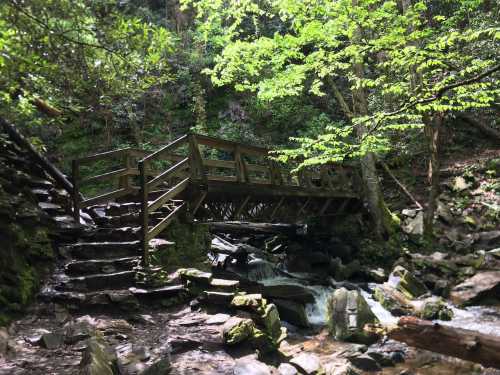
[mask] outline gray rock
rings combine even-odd
[[[143,372],[142,371],[141,375],[165,375],[169,374],[171,370],[171,365],[170,360],[167,356],[167,358],[163,358],[157,361],[149,367]]]
[[[500,297],[500,271],[483,271],[485,272],[480,272],[453,288],[450,294],[450,298],[455,304],[462,305],[468,305],[481,302],[482,300],[491,299],[499,301]]]
[[[46,333],[41,336],[40,343],[41,346],[47,349],[56,349],[62,346],[64,342],[64,336],[63,334],[50,332],[51,333]]]
[[[230,315],[221,313],[210,316],[205,323],[208,325],[215,325],[224,324],[230,317]]]
[[[262,294],[267,298],[274,298],[288,300],[301,303],[311,303],[315,301],[314,296],[311,290],[304,287],[297,285],[284,284],[280,285],[262,285]]]
[[[9,346],[9,335],[7,329],[4,327],[0,327],[0,356],[5,356],[7,353]]]
[[[295,357],[290,360],[290,363],[294,365],[298,370],[305,374],[310,375],[318,373],[321,369],[321,364],[319,358],[315,354],[305,353],[301,353]]]
[[[299,374],[297,369],[293,366],[287,363],[282,363],[278,368],[278,374],[281,375],[295,375]]]
[[[112,365],[114,358],[109,354],[109,350],[104,343],[96,338],[92,338],[88,340],[87,345],[83,353],[82,360],[80,364],[82,374],[89,375],[113,375]]]
[[[223,325],[222,330],[222,334],[223,342],[228,345],[234,345],[242,342],[252,336],[253,330],[255,326],[253,321],[250,319],[245,319],[237,317],[232,317]]]
[[[277,308],[281,319],[291,324],[301,327],[308,327],[309,325],[304,305],[296,302],[279,299],[274,299],[273,301]]]
[[[402,266],[397,266],[390,275],[388,283],[404,294],[408,298],[412,299],[417,298],[429,292],[425,285],[410,272]]]
[[[234,372],[234,375],[271,375],[271,372],[269,368],[266,364],[259,361],[255,359],[241,358],[236,361],[233,372]]]
[[[414,218],[409,218],[405,221],[405,225],[403,225],[403,229],[407,234],[422,235],[423,233],[423,229],[424,217],[423,212],[419,212]]]
[[[366,324],[378,322],[376,318],[363,297],[358,291],[349,291],[343,287],[334,292],[328,301],[328,324],[330,332],[336,339],[364,343],[371,343],[375,338],[367,334],[363,329]]]
[[[349,358],[349,361],[357,368],[363,371],[371,372],[380,371],[381,371],[381,368],[377,361],[367,354],[362,354],[364,355],[361,355]]]

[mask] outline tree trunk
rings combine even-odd
[[[365,195],[370,213],[373,219],[376,236],[382,239],[387,239],[388,235],[392,232],[391,225],[392,221],[388,210],[385,204],[380,186],[379,179],[376,168],[376,157],[374,153],[369,152],[360,158],[363,184]],[[354,114],[360,116],[368,116],[368,105],[366,97],[366,93],[363,88],[353,89],[353,100]],[[358,125],[356,128],[357,135],[360,140],[365,136],[367,129],[365,125]],[[354,73],[358,78],[362,78],[364,74],[362,64],[354,64]]]
[[[469,330],[441,325],[430,321],[422,320],[412,317],[405,317],[399,319],[397,328],[389,330],[388,334],[389,338],[406,343],[411,346],[430,351],[459,358],[465,360],[479,363],[486,367],[500,368],[500,336],[488,335]]]
[[[433,236],[433,228],[434,216],[437,206],[437,200],[440,192],[439,189],[439,170],[440,166],[439,149],[439,137],[444,115],[441,113],[436,113],[431,116],[424,116],[424,120],[426,132],[428,138],[429,152],[430,157],[428,169],[428,180],[430,187],[428,202],[424,218],[424,234],[427,236]]]
[[[500,131],[488,126],[481,122],[476,120],[465,114],[457,114],[456,117],[461,120],[467,124],[472,126],[479,130],[481,132],[487,137],[492,138],[498,142],[499,140],[500,142]]]

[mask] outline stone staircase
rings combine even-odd
[[[139,205],[133,202],[113,203],[106,205],[90,207],[87,211],[93,219],[95,225],[82,226],[81,230],[75,234],[73,240],[62,243],[58,246],[61,262],[56,273],[39,296],[43,299],[65,304],[69,309],[90,308],[115,310],[113,309],[125,310],[136,309],[142,304],[154,304],[169,305],[186,297],[186,288],[179,282],[175,281],[155,287],[151,278],[161,274],[161,268],[141,269],[141,249],[139,237],[140,228],[128,225],[137,223]],[[151,251],[164,251],[170,242],[160,239],[155,239],[151,242]],[[159,215],[150,219],[153,223],[162,219]],[[165,213],[171,212],[168,208],[164,208]]]

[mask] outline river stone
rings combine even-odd
[[[157,361],[149,367],[143,372],[142,371],[141,375],[165,375],[170,373],[171,369],[171,365],[170,361],[168,357],[161,359]]]
[[[405,226],[404,224],[402,228],[407,234],[422,235],[423,233],[424,221],[424,217],[423,212],[418,212],[418,214],[413,218],[407,218],[405,221]]]
[[[46,333],[41,336],[40,345],[45,348],[48,349],[56,349],[63,345],[64,341],[64,335],[57,333],[49,332],[51,333]]]
[[[336,290],[327,302],[328,314],[327,318],[330,332],[336,339],[364,343],[371,343],[375,339],[363,330],[365,324],[376,323],[377,319],[369,307],[367,303],[359,291],[354,290],[350,291],[344,288],[341,288]]]
[[[253,359],[242,358],[237,360],[236,361],[234,369],[234,375],[271,375],[271,371],[267,365],[257,360]]]
[[[468,305],[481,302],[481,300],[490,299],[497,301],[500,299],[500,271],[483,271],[485,272],[480,272],[453,288],[450,294],[450,298],[455,304],[462,305]]]
[[[231,306],[235,308],[244,308],[255,312],[262,313],[266,305],[266,301],[261,294],[241,294],[234,297],[231,302]]]
[[[377,362],[377,361],[367,354],[363,354],[361,355],[348,358],[351,363],[357,368],[363,371],[369,372],[373,372],[380,371],[382,370],[380,366]]]
[[[96,338],[92,338],[87,341],[87,346],[83,353],[82,360],[80,364],[82,374],[89,375],[113,375],[112,365],[114,358],[110,355],[107,347],[102,341]]]
[[[268,304],[265,308],[262,318],[264,324],[265,330],[269,335],[275,343],[278,342],[281,336],[281,323],[279,314],[277,309],[274,304]]]
[[[278,374],[281,375],[295,375],[299,374],[297,369],[293,366],[287,363],[282,363],[278,368]]]
[[[212,274],[208,272],[204,272],[194,268],[190,268],[186,269],[180,269],[177,271],[182,280],[186,281],[190,281],[196,283],[207,286],[211,284],[212,278]]]
[[[292,364],[301,372],[308,375],[316,374],[321,371],[321,364],[319,358],[314,354],[306,353],[302,353],[297,356],[291,359],[290,362]]]
[[[286,321],[291,324],[301,327],[308,327],[309,325],[304,305],[296,302],[279,299],[274,299],[273,301],[277,308],[281,319]]]
[[[9,335],[7,329],[4,327],[0,327],[0,357],[6,355],[9,347]]]
[[[432,320],[443,320],[450,321],[453,317],[453,312],[446,304],[442,299],[438,298],[429,298],[423,302],[423,305],[418,315],[423,319]]]
[[[234,345],[242,342],[249,338],[253,333],[254,323],[251,319],[247,319],[236,317],[232,317],[223,325],[222,330],[222,338],[224,343],[228,345]]]
[[[301,303],[312,303],[315,299],[312,291],[304,287],[297,285],[281,284],[283,285],[262,285],[262,294],[267,298],[276,298],[288,300]]]
[[[393,285],[400,291],[408,298],[412,299],[417,298],[429,292],[428,291],[427,287],[410,272],[402,266],[397,266],[390,275],[389,280],[390,285]]]
[[[500,259],[500,248],[495,248],[497,249],[493,249],[489,251],[488,250],[488,254],[492,255],[494,258],[499,259]]]
[[[412,313],[414,309],[413,308],[404,294],[385,283],[375,288],[374,293],[374,297],[383,307],[394,315],[399,316],[404,315],[408,315]]]

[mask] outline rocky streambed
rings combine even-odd
[[[358,262],[334,257],[328,252],[309,248],[308,240],[299,242],[281,236],[261,235],[238,237],[218,233],[212,243],[207,269],[181,269],[168,276],[168,282],[184,285],[185,295],[172,307],[140,307],[127,311],[69,311],[62,305],[54,303],[35,303],[27,317],[0,331],[0,374],[250,374],[415,374],[499,374],[498,370],[484,368],[477,364],[413,348],[385,336],[384,327],[394,325],[400,316],[417,316],[440,324],[469,329],[492,335],[500,335],[500,311],[497,306],[499,284],[498,250],[489,250],[465,256],[455,257],[442,253],[404,255],[387,273],[382,269],[362,267]],[[365,325],[372,325],[375,330],[364,330]]]

